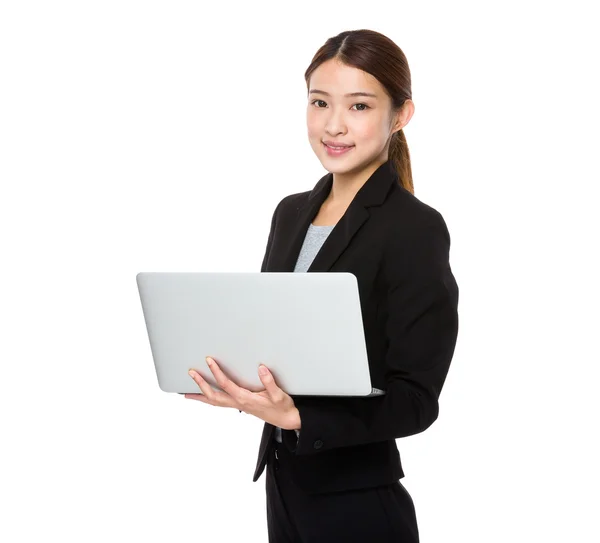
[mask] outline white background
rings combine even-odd
[[[598,33],[591,2],[328,2],[324,3],[152,1],[4,2],[0,3],[0,221],[1,231],[0,536],[1,541],[267,541],[264,479],[251,483],[263,422],[251,416],[163,393],[158,388],[135,280],[138,271],[259,271],[274,206],[287,194],[311,189],[325,172],[309,147],[305,127],[306,90],[303,74],[316,50],[327,38],[347,29],[368,28],[387,34],[403,49],[410,63],[415,114],[405,130],[411,152],[416,196],[442,213],[452,234],[451,264],[460,288],[460,332],[454,359],[441,398],[440,418],[425,433],[398,440],[406,476],[402,481],[415,500],[422,542],[598,542],[598,381],[598,218]]]

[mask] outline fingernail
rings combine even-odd
[[[266,375],[268,374],[268,370],[265,365],[261,365],[259,368],[259,373],[262,375]]]
[[[213,361],[210,357],[206,357],[206,361],[209,367],[210,366],[211,366]]]
[[[189,370],[188,373],[192,378],[194,378],[196,374],[197,373],[193,370]]]

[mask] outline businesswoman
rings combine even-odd
[[[309,191],[288,195],[279,202],[273,214],[261,272],[351,272],[357,277],[372,386],[386,390],[386,395],[371,397],[291,397],[280,389],[266,367],[261,365],[258,373],[266,389],[256,394],[240,387],[221,372],[217,361],[206,359],[221,391],[214,391],[196,372],[190,372],[203,393],[185,395],[212,405],[240,409],[265,421],[254,481],[266,470],[267,522],[270,543],[392,542],[413,543],[420,541],[414,502],[400,480],[404,474],[395,440],[424,431],[438,418],[438,400],[453,356],[458,330],[458,288],[449,263],[450,237],[443,215],[414,196],[409,153],[403,130],[414,113],[409,66],[404,54],[393,41],[372,30],[346,31],[325,41],[306,70],[308,139],[313,150],[328,173]]]

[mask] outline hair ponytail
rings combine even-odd
[[[401,129],[392,135],[388,156],[397,173],[399,184],[410,193],[414,194],[414,189],[410,157],[407,141],[403,130]]]

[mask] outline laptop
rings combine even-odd
[[[190,368],[197,370],[213,389],[220,390],[205,361],[206,355],[214,358],[226,375],[239,385],[254,392],[265,389],[258,375],[258,364],[265,364],[271,371],[278,385],[290,395],[331,396],[379,396],[386,391],[372,387],[370,376],[357,281],[351,272],[139,272],[136,278],[158,384],[162,391],[176,393],[201,393],[200,389],[187,373]]]

